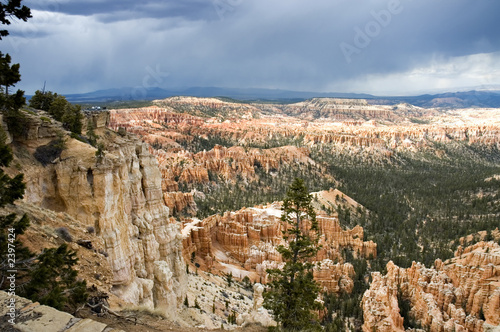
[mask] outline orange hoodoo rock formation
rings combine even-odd
[[[183,236],[184,257],[188,259],[194,255],[199,258],[198,262],[202,263],[201,267],[214,270],[231,271],[236,277],[248,275],[254,280],[266,282],[266,269],[282,264],[281,256],[275,249],[277,245],[283,244],[282,231],[286,226],[281,221],[281,203],[274,203],[269,205],[243,209],[236,212],[226,212],[223,216],[217,215],[211,216],[203,220],[196,220],[184,223]],[[337,217],[317,216],[320,232],[320,243],[322,247],[314,260],[320,263],[314,272],[315,277],[326,290],[337,292],[343,291],[351,292],[353,285],[354,267],[349,263],[342,263],[341,248],[348,248],[353,250],[354,254],[364,257],[376,256],[376,244],[371,241],[363,242],[363,229],[358,226],[351,230],[343,230],[339,224]]]
[[[398,303],[398,291],[403,298],[409,300],[411,304],[410,316],[423,327],[433,332],[450,331],[483,331],[494,327],[499,328],[500,322],[500,246],[493,242],[481,242],[473,246],[458,250],[454,258],[444,263],[437,259],[434,268],[426,268],[419,263],[414,263],[411,267],[406,269],[398,267],[391,262],[387,263],[387,274],[383,277],[378,271],[372,274],[373,280],[370,289],[365,292],[362,302],[364,317],[363,331],[403,331],[403,320]]]
[[[152,150],[156,155],[162,169],[166,189],[172,185],[172,181],[189,183],[193,182],[204,183],[209,181],[208,173],[211,172],[219,174],[228,180],[234,180],[237,175],[247,179],[254,179],[256,176],[255,167],[261,167],[267,173],[279,169],[283,164],[300,163],[306,165],[315,163],[309,157],[309,151],[304,148],[299,148],[292,146],[287,146],[262,150],[254,148],[245,150],[243,147],[235,146],[228,148],[218,145],[211,150],[194,153],[184,151],[175,153],[171,153],[160,150]]]
[[[217,145],[211,150],[194,153],[184,151],[175,153],[170,153],[163,150],[150,150],[158,159],[162,175],[162,186],[166,205],[174,212],[195,212],[197,208],[191,193],[182,193],[178,191],[179,183],[208,183],[210,179],[209,174],[216,174],[229,181],[235,181],[238,177],[249,180],[259,179],[255,169],[260,167],[266,173],[275,171],[284,165],[289,165],[293,163],[299,163],[303,165],[315,164],[313,160],[309,158],[309,153],[307,149],[288,146],[264,150],[256,149],[245,149],[237,146],[228,148]]]

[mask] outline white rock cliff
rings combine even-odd
[[[155,157],[149,153],[148,146],[132,135],[121,136],[109,131],[105,131],[107,113],[103,111],[101,116],[93,119],[105,148],[105,155],[101,158],[96,157],[96,149],[87,144],[71,139],[66,140],[67,148],[57,160],[43,168],[35,164],[26,167],[32,170],[25,172],[27,187],[24,201],[49,209],[68,213],[84,225],[95,227],[96,234],[104,238],[105,248],[113,274],[112,292],[127,302],[152,308],[159,308],[167,314],[174,311],[181,302],[186,292],[185,264],[182,255],[182,242],[179,225],[175,221],[169,219],[169,211],[163,200],[161,186],[161,175]],[[39,137],[31,137],[25,142],[27,146],[37,146],[34,142]],[[105,117],[104,121],[96,121],[101,117]]]

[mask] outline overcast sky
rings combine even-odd
[[[33,18],[26,22],[16,22],[8,27],[11,35],[0,41],[2,51],[12,54],[13,62],[21,64],[22,82],[17,85],[31,95],[47,81],[47,89],[64,94],[86,92],[102,89],[126,87],[191,87],[198,86],[275,88],[303,91],[369,93],[379,95],[407,95],[439,91],[453,91],[470,87],[500,86],[500,0],[207,0],[150,0],[146,1],[116,0],[24,0],[24,4],[32,9]]]

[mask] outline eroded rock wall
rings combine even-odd
[[[113,274],[112,291],[121,298],[133,304],[159,308],[169,312],[180,304],[185,293],[185,266],[182,254],[182,239],[180,233],[180,225],[169,219],[169,210],[164,203],[161,185],[161,175],[156,158],[149,153],[148,146],[133,135],[122,136],[101,128],[106,124],[106,116],[97,114],[90,119],[100,131],[101,140],[105,145],[103,158],[96,158],[96,149],[87,144],[71,139],[66,140],[67,148],[63,151],[59,159],[44,168],[36,165],[28,165],[29,171],[25,173],[27,185],[25,201],[45,208],[68,213],[84,225],[94,227],[97,234],[103,238]],[[29,145],[34,145],[37,137],[30,137]]]
[[[435,262],[434,268],[427,268],[419,263],[414,263],[411,267],[406,269],[398,267],[391,262],[387,263],[387,274],[383,276],[377,272],[372,274],[372,282],[369,290],[365,292],[362,302],[364,317],[363,331],[401,331],[403,327],[403,318],[400,311],[401,303],[398,304],[398,296],[410,302],[411,308],[409,315],[422,326],[431,331],[483,331],[485,326],[500,326],[500,246],[493,242],[481,242],[463,250],[459,250],[454,258],[444,263],[439,260]]]
[[[259,281],[266,281],[266,269],[278,266],[283,263],[281,256],[276,250],[276,246],[283,244],[282,232],[287,226],[280,220],[281,214],[281,203],[274,203],[269,205],[243,209],[235,212],[226,212],[223,216],[214,215],[202,220],[196,220],[185,223],[183,232],[184,240],[184,256],[186,260],[194,256],[199,257],[204,263],[202,268],[213,269],[222,268],[216,264],[239,266],[241,270],[253,272],[259,277]],[[322,248],[318,253],[314,260],[320,263],[314,271],[314,276],[324,290],[336,292],[344,291],[351,292],[353,288],[353,277],[355,273],[352,264],[343,262],[341,252],[342,248],[347,248],[353,251],[354,255],[367,258],[371,256],[376,258],[376,244],[371,241],[363,241],[363,229],[358,226],[351,230],[345,230],[341,228],[336,217],[317,216],[320,232],[320,244]]]

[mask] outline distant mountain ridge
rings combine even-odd
[[[432,108],[436,107],[447,108],[490,107],[496,108],[500,107],[500,90],[481,91],[475,90],[459,92],[451,92],[431,95],[427,94],[418,96],[398,97],[376,98],[371,102],[379,102],[383,104],[388,103],[400,103],[402,102],[426,108]]]
[[[101,90],[80,94],[69,94],[65,97],[72,102],[103,102],[162,99],[174,96],[213,97],[227,97],[245,101],[254,100],[271,100],[275,101],[288,100],[300,101],[316,97],[333,98],[353,98],[357,99],[368,98],[376,98],[368,94],[344,93],[324,93],[297,91],[274,89],[246,88],[195,87],[180,89],[164,89],[156,87],[150,88],[134,88],[126,87],[111,89]]]
[[[228,97],[243,101],[265,101],[288,102],[297,102],[313,98],[337,98],[366,99],[372,104],[390,104],[407,103],[418,106],[428,108],[438,107],[445,108],[488,107],[500,107],[500,90],[489,90],[483,91],[475,90],[460,92],[451,92],[436,94],[427,94],[416,96],[376,96],[368,94],[348,93],[329,93],[285,90],[277,89],[243,88],[199,87],[194,87],[181,89],[143,88],[139,87],[135,88],[126,87],[102,90],[79,94],[70,94],[65,96],[69,101],[75,103],[104,103],[162,99],[175,96],[210,97]]]

